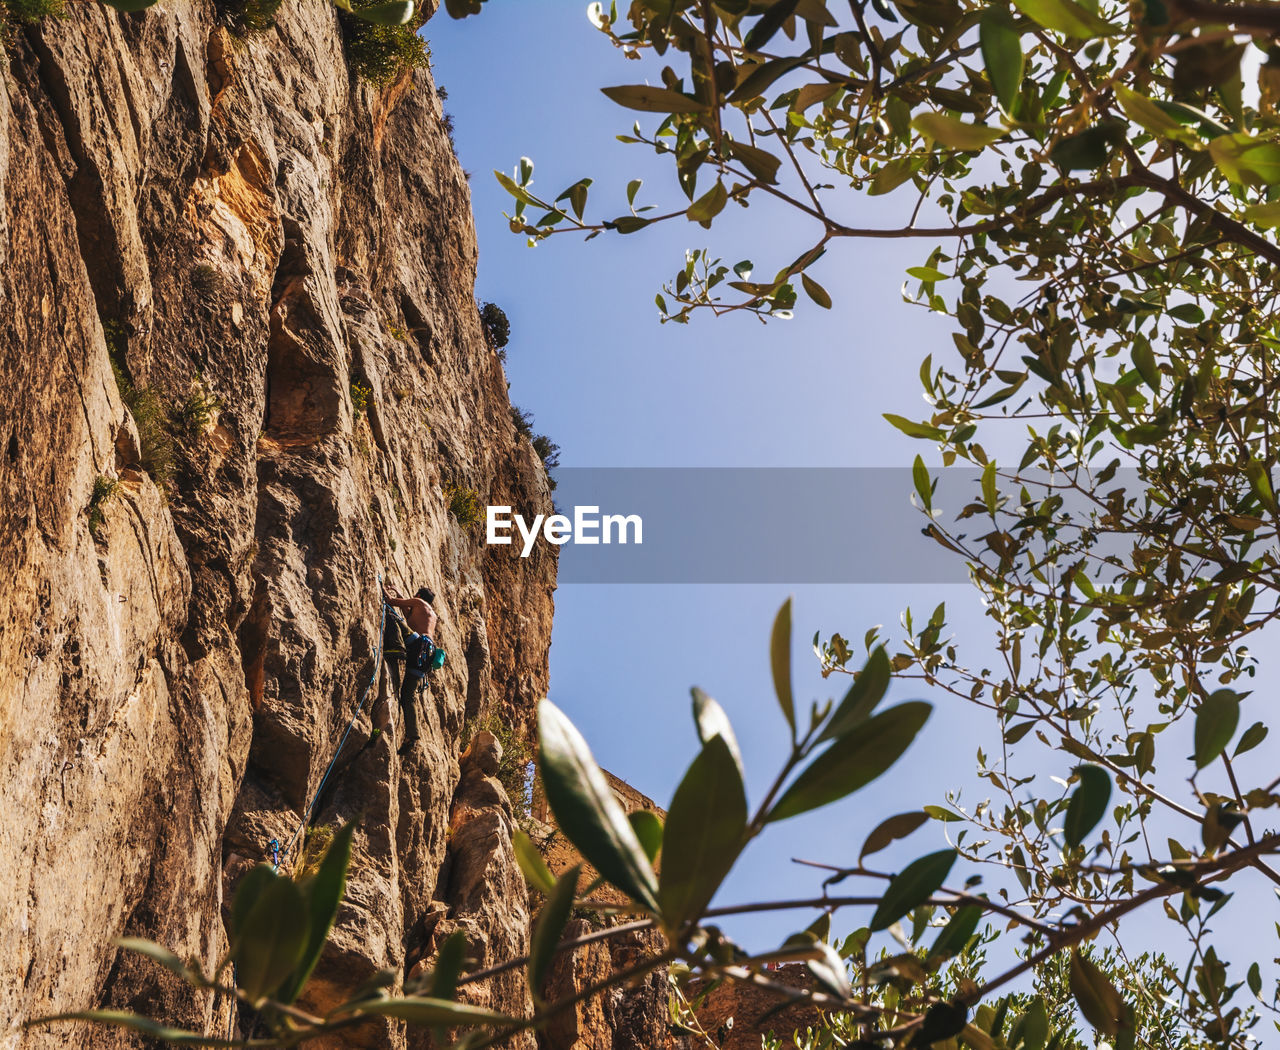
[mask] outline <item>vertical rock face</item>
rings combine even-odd
[[[171,0],[140,16],[88,4],[15,33],[0,93],[0,514],[0,776],[0,1047],[136,1045],[127,1033],[64,1027],[21,1032],[25,1017],[95,1005],[129,1007],[216,1034],[235,1027],[229,1002],[188,989],[111,946],[117,935],[148,936],[209,966],[226,950],[222,911],[238,876],[280,844],[286,866],[303,858],[303,823],[324,827],[362,815],[346,903],[310,994],[317,1007],[383,966],[401,969],[428,953],[441,922],[469,928],[474,954],[490,962],[525,948],[526,900],[510,851],[511,806],[483,765],[459,766],[459,739],[467,718],[496,713],[523,724],[546,683],[555,565],[549,553],[522,560],[450,516],[450,485],[535,514],[551,505],[541,464],[511,423],[502,367],[484,341],[473,297],[476,252],[467,186],[440,121],[439,101],[424,70],[379,92],[349,75],[333,7],[322,0],[286,0],[273,30],[243,39],[227,32],[211,4]],[[380,626],[379,572],[404,590],[432,587],[448,661],[417,699],[422,739],[402,758],[395,690],[374,678]],[[400,1027],[370,1028],[350,1036],[351,1045],[405,1047]],[[504,1009],[526,1007],[523,985],[513,980],[479,991]],[[397,725],[374,736],[374,714]]]

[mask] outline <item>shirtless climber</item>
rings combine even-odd
[[[404,619],[394,615],[388,618],[389,631],[384,650],[398,695],[406,732],[398,753],[403,754],[410,750],[419,737],[415,700],[418,688],[424,678],[436,646],[432,639],[439,619],[431,606],[435,596],[429,588],[419,588],[414,598],[403,597],[384,582],[383,587],[385,603],[404,612]]]

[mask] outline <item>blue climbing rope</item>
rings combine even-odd
[[[386,603],[380,600],[381,612],[373,674],[344,732],[337,748],[310,802],[303,813],[301,822],[287,846],[273,854],[273,867],[278,867],[279,857],[286,857],[291,854],[309,822],[314,808],[341,753],[346,740],[363,709],[364,704],[377,681],[381,666],[386,613]],[[379,595],[381,596],[381,572],[377,575]],[[278,849],[277,840],[272,840],[273,845]]]

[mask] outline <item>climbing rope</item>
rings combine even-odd
[[[377,681],[381,667],[386,614],[386,603],[381,601],[381,612],[373,674],[342,736],[338,746],[312,798],[303,813],[299,826],[287,845],[281,851],[276,840],[272,840],[273,854],[273,867],[278,868],[280,859],[291,855],[309,823],[313,811],[345,745],[346,740],[363,709],[365,702]],[[381,573],[377,575],[379,596],[381,596]]]

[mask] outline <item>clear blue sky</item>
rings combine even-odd
[[[770,273],[804,247],[783,214],[757,218],[753,243],[741,222],[707,231],[684,221],[623,238],[555,238],[533,250],[509,231],[501,213],[511,205],[491,171],[512,169],[523,154],[535,160],[534,189],[554,196],[583,175],[594,177],[608,216],[625,213],[623,187],[637,174],[651,181],[653,202],[671,201],[672,181],[645,148],[616,143],[633,118],[598,92],[603,85],[640,81],[644,72],[624,59],[585,20],[585,2],[491,2],[481,16],[457,24],[442,14],[427,25],[437,82],[446,88],[459,156],[470,178],[480,245],[479,297],[502,305],[513,327],[507,367],[513,402],[535,414],[536,428],[560,444],[565,466],[906,466],[923,448],[884,423],[880,413],[921,414],[918,366],[925,353],[952,345],[946,323],[900,301],[904,269],[924,261],[929,244],[852,244],[830,254],[816,275],[837,297],[834,311],[805,308],[789,323],[703,316],[689,326],[660,325],[653,298],[690,248],[711,247],[730,262],[748,256]],[[772,617],[789,590],[775,586],[609,585],[564,585],[557,591],[550,696],[582,729],[601,764],[665,805],[696,749],[687,690],[696,683],[718,698],[734,721],[746,758],[752,800],[757,802],[783,755],[783,724],[772,696],[766,648]],[[851,864],[866,834],[883,816],[942,800],[945,790],[973,783],[975,711],[936,696],[933,722],[892,773],[849,801],[779,826],[754,844],[717,903],[814,895],[821,879],[789,862],[792,856]],[[807,643],[816,629],[857,639],[874,623],[893,629],[908,604],[927,614],[941,600],[966,611],[972,641],[988,637],[968,586],[806,586],[793,588],[797,702],[828,698],[845,684],[822,681]],[[754,950],[807,924],[810,916],[769,917],[734,927]],[[940,826],[931,825],[883,862],[891,868],[943,845]],[[914,532],[903,537],[902,559],[929,542]],[[836,929],[860,925],[850,913]]]

